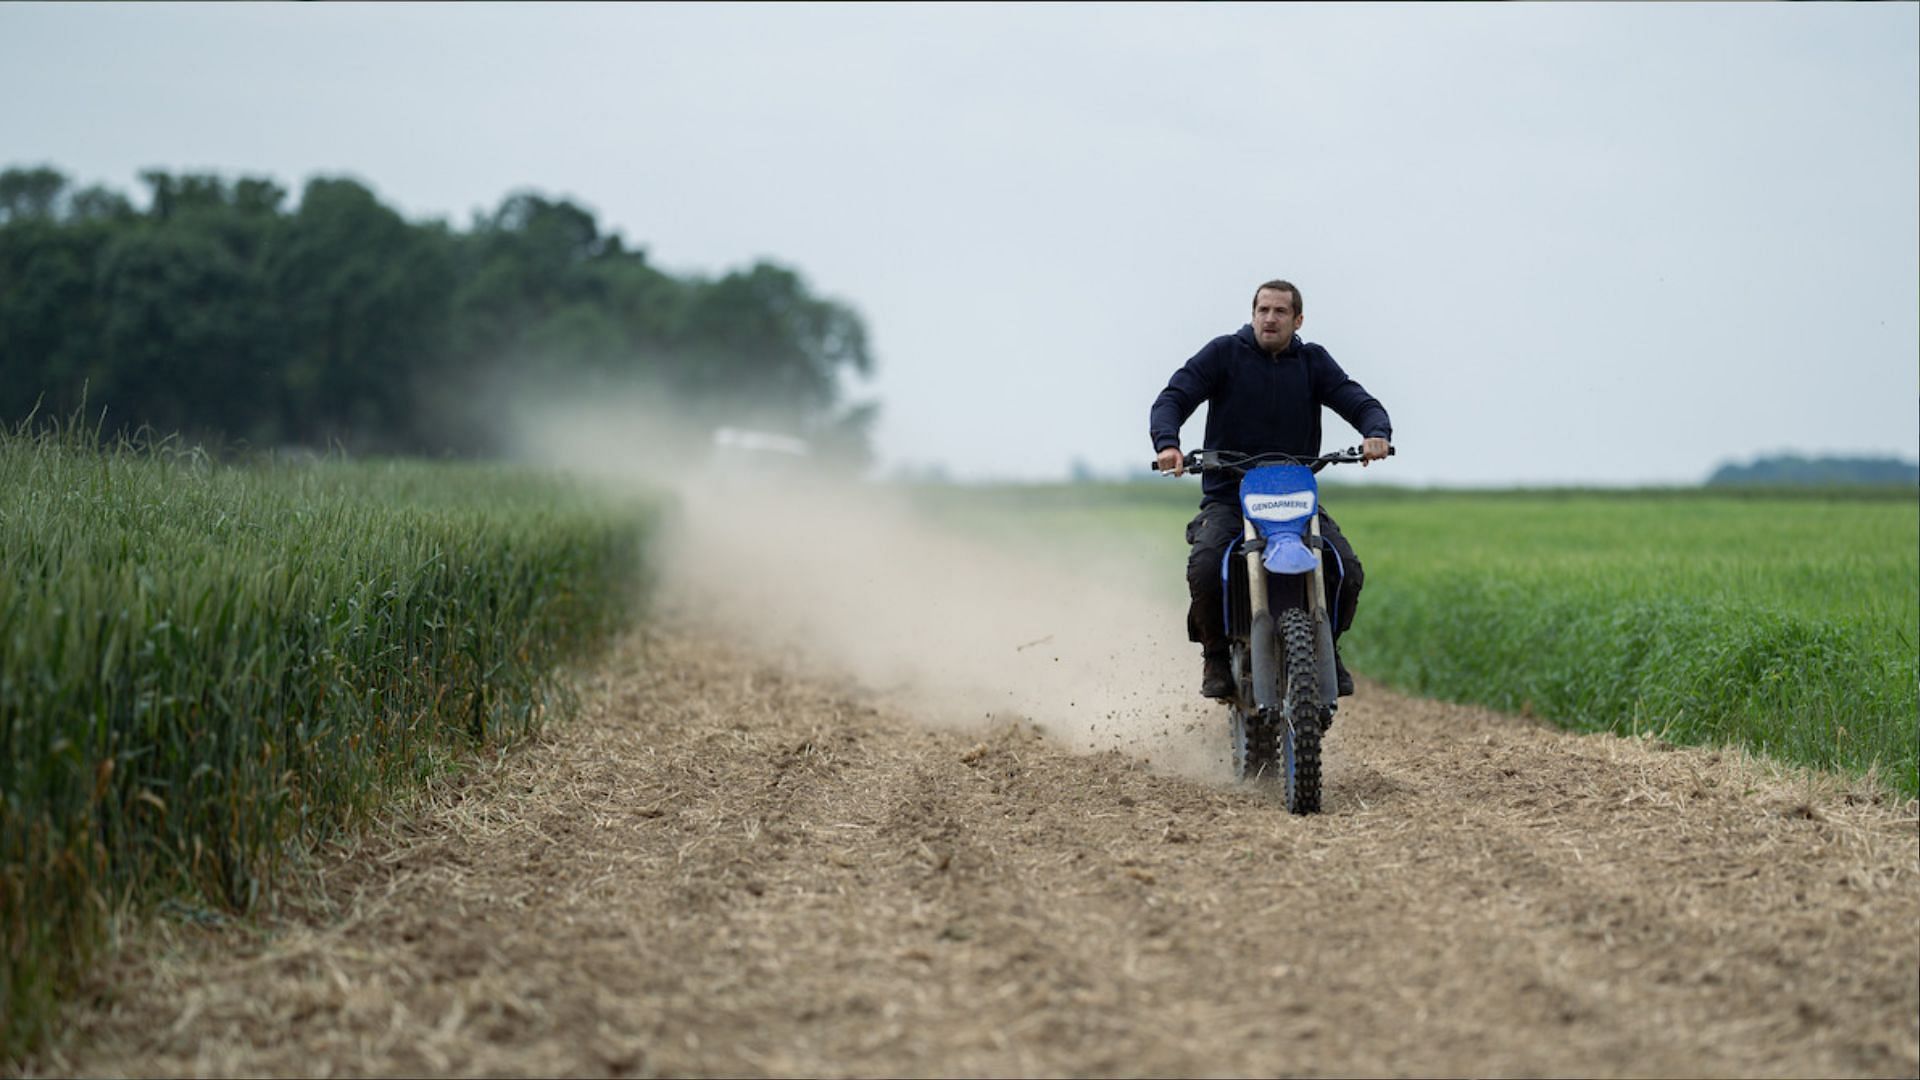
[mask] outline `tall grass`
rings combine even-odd
[[[108,914],[167,895],[243,910],[269,890],[289,851],[324,837],[470,748],[515,740],[568,701],[560,665],[607,635],[638,597],[649,518],[643,506],[610,506],[534,473],[465,465],[337,463],[225,468],[177,448],[95,450],[87,438],[21,432],[0,432],[0,929],[0,1059],[40,1034],[60,993],[85,966]]]
[[[1581,730],[1650,731],[1675,742],[1741,744],[1790,761],[1877,774],[1909,798],[1920,793],[1920,693],[1916,641],[1920,634],[1920,493],[1907,489],[1429,492],[1335,485],[1322,495],[1364,561],[1367,582],[1354,632],[1342,640],[1343,655],[1358,672],[1414,692],[1538,715]],[[1147,483],[918,490],[914,501],[930,517],[1039,553],[1105,552],[1104,566],[1146,582],[1171,601],[1185,601],[1183,527],[1199,498],[1192,483]],[[1116,544],[1133,554],[1113,559]]]

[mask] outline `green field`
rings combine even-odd
[[[1328,485],[1323,498],[1366,564],[1367,583],[1354,632],[1341,645],[1353,669],[1407,691],[1547,717],[1575,729],[1650,732],[1677,743],[1737,743],[1789,761],[1874,774],[1906,797],[1920,794],[1916,723],[1916,631],[1920,626],[1920,495],[1910,490],[1712,493],[1698,490],[1434,493]],[[1193,480],[1131,484],[918,490],[916,505],[935,518],[1017,544],[1106,552],[1105,564],[1175,599],[1185,598],[1183,527],[1199,500]]]
[[[271,889],[288,855],[351,823],[393,793],[447,768],[472,749],[514,741],[570,702],[563,665],[586,655],[629,617],[644,586],[642,553],[655,508],[614,503],[537,473],[468,465],[318,463],[225,468],[172,448],[97,452],[86,438],[0,433],[0,847],[0,1060],[44,1031],[54,1002],[84,966],[109,916],[171,897],[222,910],[244,910]]]

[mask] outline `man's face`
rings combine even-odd
[[[1283,290],[1263,289],[1258,291],[1251,320],[1259,345],[1267,351],[1278,352],[1286,347],[1303,322],[1302,316],[1295,312],[1292,294]]]

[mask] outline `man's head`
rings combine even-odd
[[[1303,306],[1298,289],[1286,280],[1273,280],[1258,286],[1253,300],[1251,322],[1259,345],[1265,350],[1276,353],[1286,348],[1303,322]]]

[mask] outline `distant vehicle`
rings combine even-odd
[[[721,427],[714,430],[712,464],[723,474],[742,478],[784,474],[799,469],[800,463],[811,458],[812,450],[806,441],[795,437],[773,433],[730,427]]]
[[[714,429],[713,440],[715,448],[723,453],[738,452],[747,454],[768,453],[805,457],[811,453],[811,449],[805,441],[795,437],[763,432],[725,427]]]

